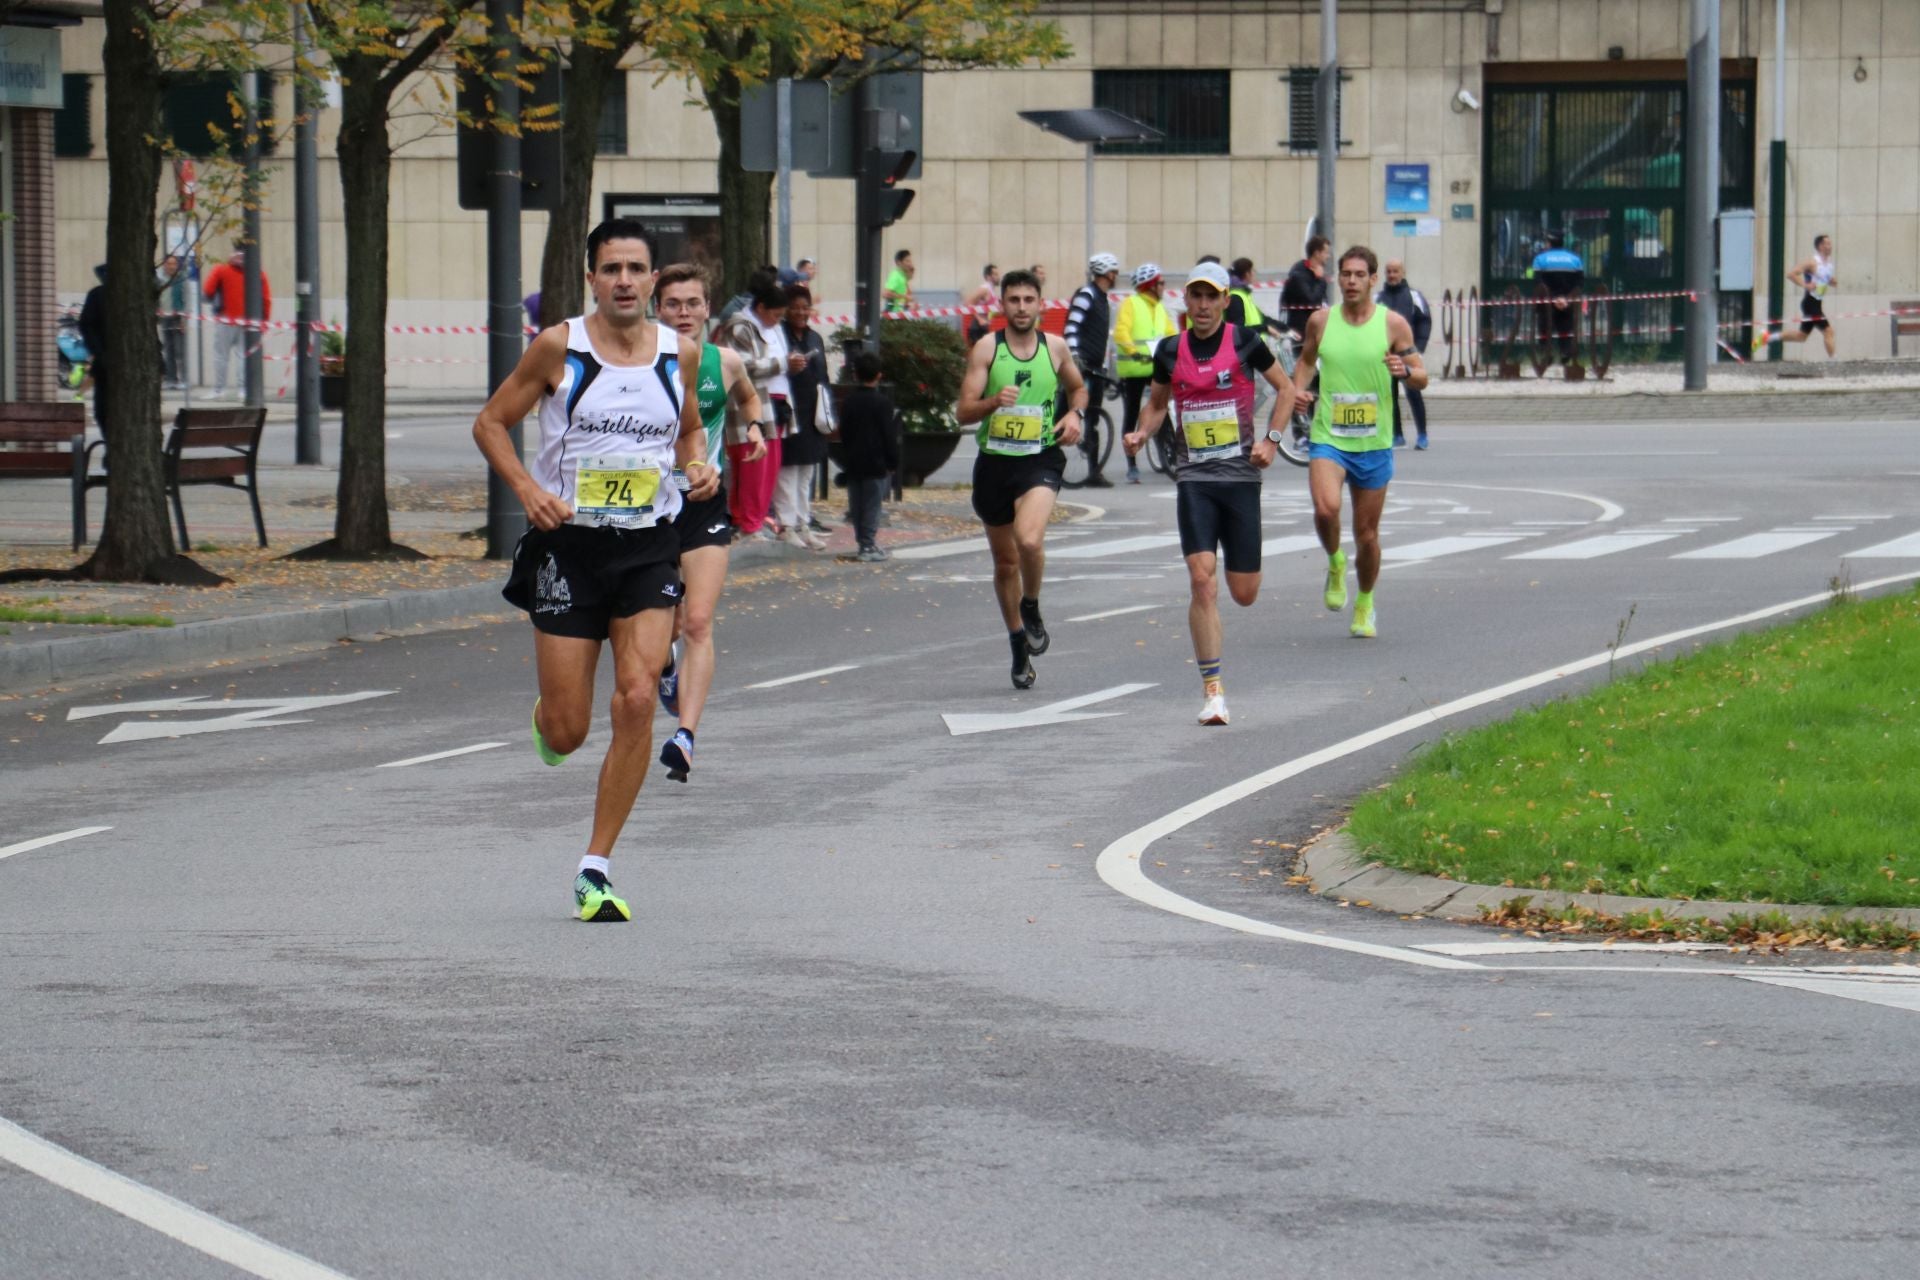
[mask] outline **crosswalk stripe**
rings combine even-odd
[[[1505,558],[1516,560],[1587,560],[1652,545],[1682,536],[1685,531],[1624,533],[1603,535],[1555,546],[1550,546],[1511,555]]]
[[[1847,554],[1843,558],[1895,558],[1920,557],[1920,531]]]
[[[1754,559],[1803,546],[1837,535],[1844,530],[1836,528],[1815,530],[1776,530],[1748,535],[1732,541],[1673,555],[1673,559]]]
[[[1090,559],[1179,545],[1179,534],[1142,535],[1049,550],[1049,559]]]
[[[985,551],[989,548],[985,538],[974,538],[957,542],[897,547],[890,549],[891,558],[903,560],[926,560]]]
[[[1485,549],[1522,540],[1523,535],[1453,535],[1397,546],[1384,546],[1382,553],[1384,560],[1397,562],[1424,561],[1459,553]]]
[[[1266,540],[1262,544],[1262,556],[1279,556],[1310,549],[1319,549],[1321,545],[1317,535],[1292,535],[1285,537]]]

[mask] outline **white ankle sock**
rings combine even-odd
[[[608,857],[589,853],[582,857],[578,871],[583,872],[589,870],[596,871],[604,877],[609,874],[610,865]]]

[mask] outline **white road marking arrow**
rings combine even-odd
[[[987,714],[949,713],[942,716],[952,736],[959,736],[1020,728],[1053,725],[1068,722],[1121,715],[1118,711],[1081,713],[1079,708],[1155,687],[1154,683],[1129,683],[1020,712]]]
[[[294,719],[282,718],[297,713],[387,696],[396,691],[369,691],[343,695],[278,698],[215,700],[202,696],[70,708],[67,719],[73,721],[107,715],[151,713],[173,711],[241,711],[211,719],[191,721],[130,721],[122,723],[100,740],[101,745],[161,738],[173,738],[245,728],[274,727],[309,722],[305,717]]]

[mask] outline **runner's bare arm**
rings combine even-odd
[[[1414,344],[1411,327],[1405,319],[1396,313],[1388,313],[1388,340],[1389,350],[1386,359],[1387,366],[1395,378],[1403,380],[1408,388],[1416,391],[1424,389],[1429,383],[1423,360]]]
[[[730,348],[720,347],[724,383],[738,415],[749,424],[746,433],[746,441],[750,449],[745,461],[758,461],[767,451],[763,432],[758,424],[764,420],[764,411],[757,392],[739,355]]]
[[[700,413],[697,394],[692,393],[695,378],[682,378],[686,389],[682,397],[679,434],[676,439],[675,463],[689,479],[688,499],[699,502],[714,495],[719,485],[719,471],[708,462],[704,425]],[[679,336],[679,367],[684,370],[699,370],[702,343],[689,337]]]
[[[1794,286],[1804,289],[1808,288],[1807,279],[1809,274],[1817,266],[1813,260],[1808,260],[1791,266],[1787,272],[1788,279]]]
[[[1136,423],[1136,431],[1125,436],[1123,443],[1129,456],[1135,455],[1158,430],[1166,418],[1171,394],[1170,384],[1152,383],[1147,405],[1143,408]]]
[[[995,335],[990,334],[977,341],[970,352],[956,408],[958,422],[963,426],[976,423],[989,416],[995,408],[1017,401],[1018,389],[1011,386],[1004,388],[997,397],[983,398],[996,340]]]
[[[1059,385],[1067,394],[1069,411],[1075,416],[1072,425],[1059,431],[1059,443],[1069,446],[1078,444],[1084,432],[1085,415],[1088,402],[1088,389],[1064,339],[1056,335],[1045,334]]]
[[[1311,412],[1315,395],[1310,389],[1317,370],[1318,347],[1326,326],[1327,310],[1323,309],[1312,314],[1307,324],[1300,358],[1296,364],[1293,379],[1297,412]]]
[[[524,465],[509,436],[509,425],[523,420],[533,410],[541,397],[556,388],[564,363],[567,345],[566,326],[556,326],[540,333],[524,353],[513,372],[491,396],[474,421],[473,434],[477,445],[489,464],[515,494],[531,522],[539,529],[549,531],[562,525],[572,514],[572,507],[561,498],[538,487]]]

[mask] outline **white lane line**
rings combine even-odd
[[[1098,558],[1180,545],[1180,536],[1176,534],[1139,535],[1118,539],[1049,550],[1048,557],[1053,560]]]
[[[1728,542],[1673,555],[1671,559],[1754,559],[1804,546],[1838,534],[1842,530],[1832,529],[1794,531],[1777,529],[1768,532],[1752,534]]]
[[[1741,521],[1744,517],[1734,516],[1684,516],[1664,518],[1663,523],[1672,524],[1685,524],[1689,525],[1698,524],[1733,523]]]
[[[1640,533],[1626,532],[1595,537],[1506,556],[1511,560],[1587,560],[1655,544],[1682,536],[1685,531],[1676,530],[1656,533]]]
[[[1891,514],[1842,514],[1838,515],[1823,515],[1812,517],[1815,522],[1838,521],[1875,521],[1892,519]]]
[[[1524,487],[1476,485],[1447,482],[1427,482],[1395,479],[1395,485],[1403,489],[1407,487],[1430,487],[1479,491],[1533,494],[1568,498],[1593,504],[1602,509],[1595,522],[1609,522],[1619,519],[1624,513],[1624,509],[1610,500],[1578,492]],[[1463,511],[1457,511],[1453,514],[1471,514]]]
[[[0,1158],[38,1177],[262,1280],[346,1280],[339,1273],[45,1140],[0,1117]]]
[[[1293,930],[1203,905],[1158,884],[1143,871],[1141,861],[1153,843],[1210,814],[1310,770],[1460,714],[1606,664],[1611,661],[1828,602],[1832,593],[1824,592],[1625,645],[1452,700],[1300,756],[1204,796],[1113,840],[1096,857],[1096,871],[1108,886],[1141,903],[1174,914],[1252,934],[1428,967],[1481,969],[1487,966],[1412,950]],[[1858,584],[1854,590],[1864,591],[1920,578],[1920,570],[1882,577]]]
[[[1321,545],[1317,535],[1290,535],[1290,536],[1265,540],[1262,544],[1262,556],[1277,556],[1310,549],[1319,549]]]
[[[0,849],[0,860],[19,854],[69,840],[111,830],[112,826],[90,826],[20,842]]]
[[[748,690],[767,689],[832,675],[856,669],[859,664],[847,664],[810,671],[744,686]]]
[[[1517,452],[1499,453],[1494,456],[1513,458],[1616,458],[1624,456],[1621,451],[1576,452]],[[1657,451],[1633,450],[1631,457],[1683,457],[1718,456],[1719,450],[1677,451]]]
[[[1843,558],[1901,558],[1920,557],[1920,531],[1886,542],[1873,545],[1858,551],[1843,554]]]
[[[1455,535],[1402,545],[1388,544],[1381,549],[1384,561],[1405,563],[1430,560],[1448,555],[1478,550],[1519,541],[1526,535],[1513,534],[1509,535]]]
[[[1574,952],[1648,952],[1663,953],[1724,952],[1732,949],[1724,944],[1685,941],[1664,943],[1589,941],[1559,941],[1543,940],[1505,940],[1465,943],[1415,944],[1419,950],[1454,956],[1486,956]]]
[[[479,744],[423,755],[382,764],[375,767],[384,768],[403,767],[460,756],[506,746],[504,742],[487,742]]]
[[[1530,526],[1559,527],[1583,527],[1592,522],[1584,520],[1562,520],[1524,519],[1511,522],[1517,527]]]
[[[1065,619],[1069,623],[1086,622],[1158,609],[1172,606],[1156,604],[1149,604],[1112,609]]]
[[[927,560],[988,550],[987,539],[980,537],[955,542],[918,545],[890,548],[890,554],[893,559],[916,560]]]
[[[1877,1004],[1913,1012],[1920,1012],[1920,985],[1868,983],[1842,978],[1832,978],[1821,976],[1768,976],[1740,975],[1751,981],[1852,1000]]]

